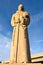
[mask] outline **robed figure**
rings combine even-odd
[[[18,6],[18,9],[15,14],[12,15],[11,24],[13,27],[13,31],[12,40],[11,47],[10,60],[11,63],[16,62],[14,63],[20,62],[24,63],[27,62],[31,62],[30,57],[30,49],[28,35],[28,29],[27,28],[30,22],[30,20],[29,13],[25,11],[24,10],[24,6],[22,4]]]

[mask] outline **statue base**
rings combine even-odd
[[[40,63],[12,63],[14,64],[7,63],[9,64],[5,63],[7,64],[3,63],[0,63],[0,65],[43,65]]]

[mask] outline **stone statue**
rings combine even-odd
[[[13,27],[13,34],[12,38],[11,49],[10,58],[10,62],[13,63],[13,62],[16,63],[21,62],[19,63],[24,63],[31,62],[30,53],[30,49],[28,37],[28,33],[27,26],[28,26],[30,22],[30,18],[28,12],[24,11],[24,7],[21,3],[18,7],[18,11],[16,11],[15,15],[14,13],[11,20],[11,24]]]

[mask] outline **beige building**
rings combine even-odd
[[[33,63],[34,62],[38,63],[39,62],[43,63],[43,53],[37,53],[39,54],[35,54],[31,55],[31,59]]]

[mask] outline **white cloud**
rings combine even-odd
[[[9,47],[10,49],[11,40],[12,39],[10,39],[5,36],[1,34],[0,35],[0,47],[3,46],[1,47],[5,46],[3,47],[8,48]]]
[[[9,44],[6,44],[5,48],[8,48],[9,50],[10,46],[10,42]]]
[[[3,29],[2,25],[0,23],[0,31],[4,30]]]
[[[33,54],[39,53],[41,48],[39,47],[34,47],[36,48],[31,48],[30,50],[32,55]]]
[[[36,44],[34,43],[30,50],[32,54],[41,52],[41,48],[40,44]]]
[[[12,35],[12,31],[9,31],[5,34],[9,37],[13,36]]]
[[[31,48],[30,49],[32,54],[37,53],[43,52],[43,39],[38,39],[40,40],[33,40],[31,43],[31,47],[30,45]]]
[[[11,39],[1,34],[0,35],[0,60],[4,60],[9,59],[10,52],[11,40]]]
[[[2,46],[3,45],[0,45],[0,49]]]
[[[43,42],[43,40],[34,40],[36,41],[32,41],[38,43]]]
[[[11,33],[11,31],[9,31],[8,30],[7,35],[10,35]]]

